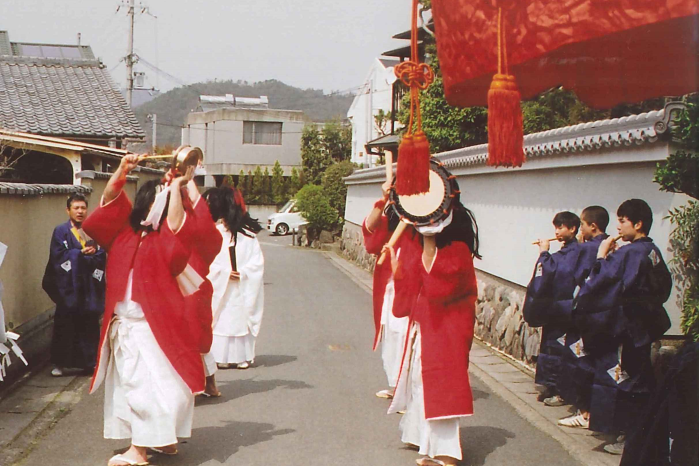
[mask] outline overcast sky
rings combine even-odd
[[[143,14],[136,16],[135,50],[149,62],[189,84],[209,79],[258,81],[268,79],[276,79],[301,88],[318,88],[328,91],[355,88],[363,83],[373,58],[386,51],[409,43],[392,39],[391,35],[409,29],[411,0],[142,0],[156,18]],[[0,0],[0,30],[8,30],[11,41],[76,44],[78,31],[82,34],[82,43],[92,46],[94,53],[104,61],[116,81],[122,86],[125,81],[125,66],[118,61],[126,54],[128,30],[127,9],[122,6],[118,13],[119,0]],[[177,85],[138,64],[136,69],[147,73],[147,85],[167,90]]]

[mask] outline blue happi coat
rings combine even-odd
[[[572,323],[573,295],[576,288],[575,274],[581,249],[575,239],[565,244],[557,253],[542,252],[537,261],[533,276],[527,288],[527,293],[523,310],[524,319],[532,327],[542,326],[542,336],[536,371],[536,383],[552,389],[556,388],[560,370],[561,360],[566,351],[565,336]]]
[[[603,432],[616,432],[629,430],[646,403],[655,384],[650,358],[650,345],[670,328],[670,320],[663,306],[672,291],[672,279],[660,251],[650,238],[641,238],[608,255],[606,259],[598,259],[577,296],[573,319],[581,333],[585,349],[594,356],[594,375],[590,403],[590,429]]]
[[[73,224],[69,221],[56,227],[51,238],[49,258],[44,275],[42,286],[52,300],[56,303],[56,313],[88,312],[100,315],[104,310],[105,286],[105,273],[106,255],[105,250],[99,248],[95,254],[90,256],[82,254],[83,247],[71,230]]]
[[[594,370],[594,357],[585,351],[581,333],[574,323],[568,330],[565,337],[565,348],[560,367],[557,389],[564,400],[580,409],[589,410],[589,400],[593,382]],[[592,268],[595,264],[600,243],[607,238],[608,234],[601,234],[587,241],[579,244],[579,251],[578,260],[574,274],[576,285],[576,295],[585,280],[590,274]]]

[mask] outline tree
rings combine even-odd
[[[287,190],[283,175],[283,170],[278,160],[276,160],[272,171],[271,186],[272,199],[273,203],[277,204],[281,204],[285,203],[288,199],[286,192]]]
[[[241,192],[243,195],[244,199],[247,199],[248,191],[245,189],[247,189],[246,184],[246,177],[245,172],[241,169],[238,179],[237,187]]]
[[[265,168],[263,175],[263,189],[261,199],[262,199],[261,204],[270,204],[272,201],[271,185],[270,174],[267,166]]]
[[[694,341],[699,341],[699,204],[698,200],[699,196],[699,96],[695,95],[686,99],[687,108],[680,116],[673,131],[673,136],[678,139],[681,148],[669,156],[666,162],[658,164],[654,179],[661,186],[661,190],[677,193],[684,193],[694,198],[685,205],[672,209],[668,216],[675,227],[670,236],[670,245],[673,252],[673,257],[669,264],[675,277],[675,282],[679,284],[683,290],[681,327],[685,334],[690,335]]]
[[[309,223],[309,228],[316,230],[331,230],[335,228],[339,219],[337,210],[331,206],[329,200],[321,186],[309,184],[303,187],[296,195],[296,206],[303,216]]]
[[[263,173],[260,167],[261,166],[257,166],[253,175],[251,193],[252,194],[251,198],[250,203],[256,202],[259,203],[263,203],[264,190],[265,190]]]
[[[344,161],[335,164],[328,168],[322,178],[322,186],[325,194],[328,199],[331,206],[336,209],[340,217],[344,219],[345,211],[345,207],[347,192],[347,187],[344,182],[343,178],[351,175],[354,170],[353,164],[348,161]]]
[[[379,109],[377,113],[374,117],[375,128],[380,135],[384,136],[389,134],[391,119],[392,121],[393,112],[389,111],[385,112],[383,109]]]
[[[323,149],[326,155],[334,162],[339,162],[351,159],[352,143],[352,132],[351,127],[343,126],[338,120],[334,120],[327,123],[324,127],[321,140]]]
[[[246,176],[245,177],[244,187],[246,194],[247,192],[246,202],[251,203],[254,199],[254,195],[252,187],[253,183],[253,176],[251,171],[249,170]]]
[[[289,182],[289,186],[288,193],[290,197],[295,196],[297,192],[301,189],[302,184],[299,175],[299,171],[294,166],[291,172],[291,176]]]
[[[332,159],[328,156],[324,149],[320,131],[313,125],[308,125],[303,128],[301,143],[301,157],[305,175],[309,183],[320,185],[322,174],[328,166],[332,164]]]

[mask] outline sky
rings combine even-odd
[[[137,16],[135,28],[135,51],[149,62],[185,83],[213,80],[245,80],[250,82],[275,79],[296,87],[322,89],[328,92],[356,89],[363,84],[373,59],[383,52],[409,43],[390,37],[409,28],[411,0],[137,0],[136,5],[148,6],[152,16],[143,13]],[[119,0],[0,0],[0,30],[8,30],[11,42],[24,42],[76,44],[78,32],[82,37],[82,44],[91,46],[96,56],[100,57],[119,86],[124,86],[126,70],[120,58],[126,55],[129,29],[125,5]],[[136,70],[146,72],[146,84],[167,91],[178,84],[138,64]]]

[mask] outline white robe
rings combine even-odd
[[[130,438],[133,445],[145,447],[159,447],[177,443],[177,438],[190,437],[194,410],[194,395],[169,361],[157,342],[144,315],[141,305],[131,300],[133,272],[130,273],[125,299],[115,305],[115,315],[110,325],[105,351],[109,351],[105,382],[104,437],[108,439],[121,439]]]
[[[264,258],[257,238],[250,232],[251,237],[238,233],[235,248],[237,270],[240,274],[240,280],[230,280],[231,266],[229,249],[234,243],[232,235],[222,224],[216,225],[223,237],[222,249],[211,265],[208,277],[213,287],[212,307],[213,317],[213,341],[211,350],[217,363],[240,363],[253,360],[255,356],[255,340],[259,333],[264,307],[264,291],[263,286]]]
[[[419,453],[433,458],[437,456],[447,456],[461,460],[462,454],[460,440],[459,417],[434,420],[427,420],[425,415],[421,357],[421,339],[419,324],[415,323],[410,331],[409,351],[405,352],[404,366],[393,401],[389,409],[389,414],[405,409],[405,413],[401,419],[399,427],[401,431],[401,442],[419,447]]]
[[[395,317],[392,312],[395,295],[394,279],[390,278],[385,291],[381,317],[381,353],[384,370],[386,374],[389,387],[395,388],[399,374],[406,340],[409,322],[409,318],[406,317],[402,318]]]

